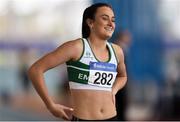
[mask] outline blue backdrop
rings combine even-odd
[[[94,3],[100,2],[104,2],[108,3],[112,5],[115,13],[116,21],[116,29],[113,38],[114,41],[116,33],[122,30],[127,29],[131,32],[132,36],[132,44],[130,48],[130,50],[127,57],[128,73],[129,77],[135,81],[142,81],[144,82],[150,78],[155,80],[159,83],[162,83],[163,79],[162,65],[163,55],[163,41],[161,35],[161,25],[159,19],[158,12],[158,0],[93,0]]]

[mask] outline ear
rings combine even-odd
[[[93,25],[93,20],[88,18],[86,21],[87,24],[91,29]]]

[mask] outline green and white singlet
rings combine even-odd
[[[116,78],[117,72],[117,65],[118,63],[115,52],[112,46],[113,45],[108,42],[107,41],[107,46],[109,53],[109,60],[106,62],[102,62],[97,59],[92,50],[89,43],[90,43],[88,40],[83,38],[82,40],[83,44],[83,51],[81,57],[76,61],[70,61],[66,62],[70,89],[85,89],[98,90],[102,90],[111,91],[113,83],[114,83]]]

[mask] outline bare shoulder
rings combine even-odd
[[[118,59],[122,59],[123,58],[124,60],[124,54],[122,49],[119,45],[112,43],[112,45],[114,49]]]
[[[70,42],[72,42],[72,44],[76,50],[77,51],[81,51],[83,49],[83,45],[82,38],[79,38]]]
[[[77,38],[79,39],[71,40],[70,40],[66,42],[59,46],[59,48],[64,47],[64,45],[67,49],[70,48],[70,49],[77,48],[78,48],[82,46],[82,43],[81,38]],[[72,48],[72,47],[73,47],[73,48]]]
[[[78,57],[80,57],[83,50],[83,43],[81,38],[79,38],[77,39],[68,41],[59,46],[56,51],[59,52],[64,52],[64,54],[69,55],[71,59],[78,59]]]

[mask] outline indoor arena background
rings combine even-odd
[[[0,0],[0,120],[60,120],[60,119],[53,117],[48,111],[38,95],[35,91],[27,77],[27,71],[28,67],[46,53],[53,50],[66,41],[81,37],[81,26],[83,10],[92,3],[101,2],[105,2],[112,5],[115,13],[116,23],[116,29],[114,35],[110,41],[119,44],[118,42],[122,35],[126,36],[124,43],[125,62],[127,67],[128,77],[128,81],[123,99],[124,102],[116,104],[123,104],[124,108],[122,109],[126,120],[180,120],[180,33],[180,0]],[[45,73],[45,77],[49,92],[56,102],[66,103],[68,89],[67,82],[66,67],[64,64]]]

